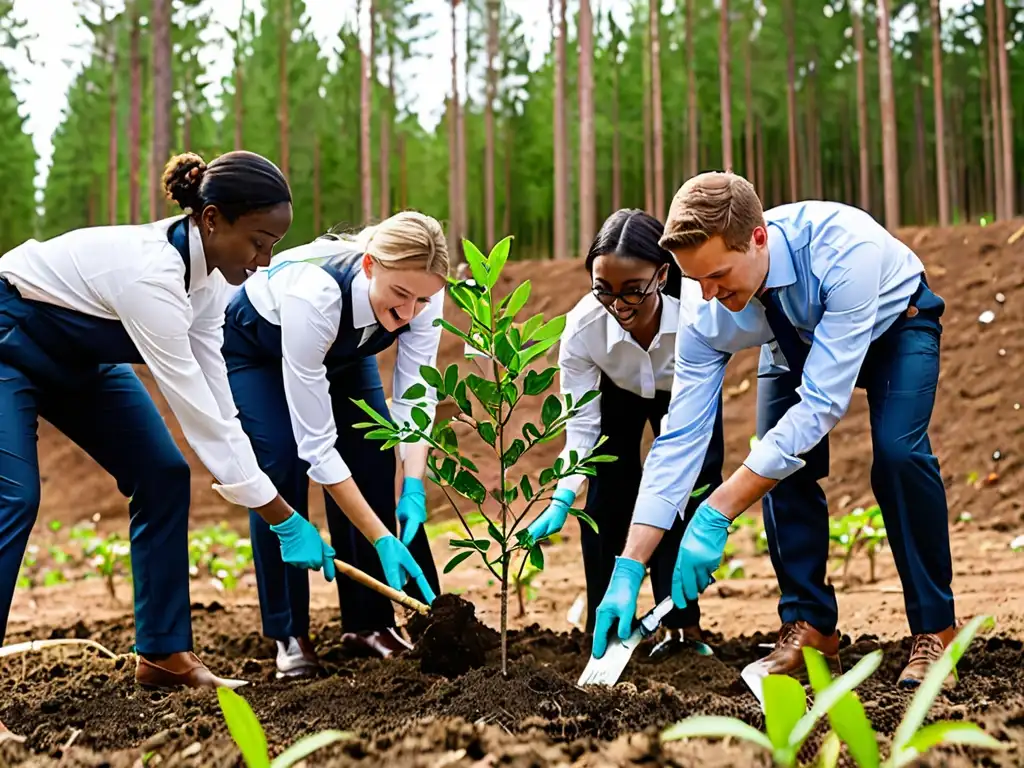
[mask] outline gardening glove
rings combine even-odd
[[[528,526],[527,531],[533,542],[537,542],[560,531],[567,519],[569,510],[575,499],[576,494],[570,490],[565,488],[555,490],[551,504]]]
[[[411,578],[415,581],[428,605],[432,603],[436,596],[426,579],[422,570],[404,544],[393,535],[388,534],[376,540],[374,546],[381,561],[387,583],[394,589],[402,590],[407,582]]]
[[[425,489],[422,480],[414,477],[405,477],[403,483],[402,492],[397,505],[396,514],[401,533],[401,543],[408,547],[427,518]]]
[[[672,598],[676,607],[683,608],[689,602],[696,601],[712,580],[712,574],[719,567],[723,557],[731,521],[705,501],[699,505],[682,538],[674,569],[672,583]]]
[[[608,589],[596,612],[596,618],[592,649],[592,655],[599,659],[605,654],[609,636],[617,622],[619,640],[626,641],[632,632],[640,587],[647,568],[638,561],[620,556],[616,558]]]
[[[336,573],[336,567],[334,562],[335,550],[322,539],[316,527],[300,515],[294,511],[285,521],[276,525],[270,525],[270,529],[278,536],[281,548],[282,558],[285,563],[299,567],[318,571],[322,568],[327,581],[334,581]]]

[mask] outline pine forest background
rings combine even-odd
[[[319,48],[303,0],[246,0],[236,29],[228,30],[235,64],[216,103],[210,99],[200,49],[209,44],[212,0],[124,0],[115,14],[103,0],[79,0],[77,9],[93,34],[89,61],[72,84],[40,205],[35,198],[35,152],[7,69],[0,66],[0,125],[5,145],[0,157],[0,249],[88,225],[145,221],[169,214],[159,193],[159,173],[170,154],[191,149],[208,159],[237,147],[259,152],[279,164],[290,180],[295,200],[293,226],[279,250],[310,240],[332,226],[352,229],[405,208],[421,209],[443,221],[454,245],[462,235],[488,247],[508,232],[516,235],[517,258],[582,255],[604,216],[622,206],[637,206],[664,218],[671,195],[685,178],[703,169],[732,168],[753,180],[769,206],[804,197],[833,198],[867,208],[890,228],[1008,218],[1017,214],[1024,189],[1014,161],[1024,150],[1014,95],[1024,86],[1024,1],[970,0],[951,13],[935,0],[635,0],[623,26],[596,0],[545,0],[553,32],[541,65],[529,68],[529,45],[521,18],[497,0],[347,0],[369,27],[343,26],[333,61]],[[418,65],[451,84],[443,120],[428,132],[409,108],[409,95],[395,65],[415,57],[424,12],[438,14],[448,28],[469,29],[455,38],[449,60],[423,60]],[[0,44],[10,47],[24,42],[9,0],[0,0]]]

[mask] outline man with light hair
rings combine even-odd
[[[721,561],[731,521],[761,498],[771,557],[781,587],[779,638],[764,664],[771,673],[805,676],[801,647],[821,650],[835,671],[839,668],[838,610],[834,590],[826,581],[829,534],[827,502],[818,481],[828,474],[828,434],[847,411],[855,387],[866,389],[873,446],[872,487],[886,523],[888,539],[902,584],[913,642],[909,660],[898,680],[901,687],[915,688],[956,634],[947,508],[943,482],[927,433],[937,387],[943,300],[929,289],[921,260],[864,211],[835,202],[811,201],[783,205],[766,211],[749,181],[732,173],[710,172],[689,179],[673,198],[661,243],[674,257],[685,276],[700,282],[705,300],[694,319],[678,331],[673,392],[667,422],[649,454],[626,545],[599,610],[594,639],[594,655],[603,656],[611,630],[627,638],[634,618],[639,587],[634,561],[644,564],[689,497],[710,440],[728,358],[744,348],[763,346],[758,399],[758,441],[738,470],[699,507],[681,543],[673,577],[673,600],[680,608],[703,592]]]

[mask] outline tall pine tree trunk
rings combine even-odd
[[[660,36],[660,0],[650,0],[650,38],[651,42],[650,59],[651,85],[651,110],[653,153],[653,215],[663,219],[667,214],[664,185],[664,150],[663,129]]]
[[[744,99],[745,109],[744,142],[745,142],[743,167],[745,175],[756,189],[760,189],[759,178],[756,172],[754,122],[752,94],[752,78],[751,43],[749,34],[744,34]]]
[[[512,232],[512,160],[514,143],[513,126],[513,115],[511,110],[505,121],[505,130],[504,175],[504,187],[505,193],[503,217],[503,232],[507,234]]]
[[[883,175],[885,198],[885,225],[891,231],[895,231],[899,226],[899,216],[900,212],[899,191],[900,178],[897,148],[897,130],[894,99],[891,57],[889,0],[878,0],[878,27],[880,101],[883,142]]]
[[[129,223],[136,224],[140,222],[141,212],[140,184],[141,132],[142,64],[140,49],[141,27],[138,0],[133,0],[131,4],[130,61],[130,109],[128,129],[129,157]]]
[[[687,0],[686,13],[687,85],[688,140],[689,144],[687,176],[692,176],[697,174],[700,167],[699,162],[698,123],[696,77],[695,71],[696,65],[694,34],[696,19],[695,0]]]
[[[593,36],[593,20],[589,0],[580,0],[580,9],[578,19],[578,63],[579,137],[579,254],[586,253],[596,233],[596,146],[594,117]]]
[[[995,157],[992,139],[993,135],[992,118],[990,110],[989,83],[985,68],[985,56],[982,54],[980,85],[981,104],[980,109],[982,124],[984,183],[984,194],[985,214],[994,215],[996,211],[996,198],[994,168]],[[956,148],[951,145],[951,152]]]
[[[719,66],[720,84],[720,94],[722,129],[722,146],[723,168],[730,171],[733,167],[733,148],[731,107],[730,46],[729,33],[728,0],[720,0]]]
[[[1006,30],[1007,26],[1005,0],[988,0],[988,4],[994,4],[996,17],[998,64],[1000,87],[1000,98],[1002,149],[1004,217],[1011,218],[1016,214],[1014,152],[1013,110],[1009,79],[1008,56],[1006,45]]]
[[[388,96],[382,106],[380,124],[379,172],[380,190],[379,217],[381,221],[391,215],[391,138],[394,127],[395,93],[395,51],[394,40],[395,32],[392,12],[390,6],[385,12],[386,34],[388,53]]]
[[[235,38],[234,71],[234,150],[242,150],[244,145],[243,134],[244,106],[243,97],[243,55],[244,43],[243,32],[245,17],[245,0],[241,0],[240,5],[239,23]]]
[[[555,196],[553,253],[555,258],[564,258],[569,255],[568,234],[567,228],[569,211],[568,188],[568,157],[567,124],[565,103],[566,61],[566,36],[567,32],[566,13],[566,0],[557,0],[558,8],[558,23],[555,40],[555,59],[554,146],[554,184]]]
[[[926,133],[921,81],[925,78],[922,70],[920,78],[915,78],[913,95],[915,126],[915,145],[914,176],[916,180],[915,186],[914,203],[916,209],[915,217],[917,225],[924,225],[928,217],[928,206],[926,198],[926,191],[928,183],[927,153],[926,146]],[[923,55],[918,51],[917,58],[923,71]]]
[[[461,253],[459,247],[461,234],[459,226],[461,193],[459,188],[458,115],[460,106],[458,91],[458,61],[456,9],[459,0],[451,0],[451,90],[448,107],[449,159],[449,201],[448,246],[451,261],[462,262]]]
[[[990,0],[985,3],[987,48],[988,52],[988,73],[990,108],[992,119],[992,141],[994,161],[994,182],[995,186],[994,203],[995,208],[994,213],[997,219],[1006,218],[1005,193],[1006,186],[1004,178],[1002,118],[1000,99],[1000,80],[997,61],[996,40],[994,0]]]
[[[360,41],[361,80],[360,95],[360,164],[362,216],[364,224],[369,224],[373,217],[372,192],[371,125],[372,95],[371,90],[374,73],[374,31],[375,13],[374,0],[370,0],[368,42],[365,47]],[[357,0],[357,19],[361,20],[361,10],[362,0]]]
[[[857,83],[857,114],[859,158],[859,205],[864,210],[870,212],[872,199],[871,186],[868,114],[866,84],[866,49],[862,15],[853,9],[852,14],[853,27],[857,57],[856,77]]]
[[[644,44],[647,50],[642,67],[642,82],[643,98],[642,102],[643,162],[644,209],[649,215],[655,215],[654,202],[651,134],[652,130],[650,73],[652,57],[650,52],[651,38],[649,27]]]
[[[622,206],[622,189],[620,143],[620,115],[619,60],[616,53],[612,65],[613,86],[612,111],[612,201],[611,206],[613,211],[619,210]]]
[[[935,143],[939,226],[950,226],[948,175],[946,164],[945,133],[944,89],[941,40],[941,18],[939,0],[930,0],[933,66],[933,89],[936,145]]]
[[[465,104],[458,114],[459,177],[460,201],[460,231],[463,237],[467,237],[469,233],[469,210],[471,197],[468,185],[468,170],[469,142],[466,128],[467,120],[471,107],[469,86],[471,63],[471,17],[472,5],[468,2],[464,3],[466,17],[465,32],[465,53],[464,66]]]
[[[796,81],[795,62],[795,14],[793,5],[796,0],[786,0],[787,73],[787,112],[788,124],[789,188],[790,201],[797,201],[800,196],[800,187],[798,157],[796,100],[795,85]]]
[[[170,158],[171,131],[170,118],[172,91],[170,10],[170,0],[153,0],[152,8],[153,64],[154,85],[153,90],[153,121],[150,188],[150,220],[157,219],[164,208],[161,178],[165,166]]]
[[[498,22],[499,4],[498,0],[487,0],[486,12],[487,20],[487,62],[485,107],[484,111],[485,123],[485,159],[484,174],[485,240],[489,249],[496,243],[495,222],[495,138],[494,103],[497,97],[497,72],[495,63],[498,53]]]
[[[279,146],[280,168],[286,179],[290,174],[290,121],[288,75],[288,50],[291,33],[291,0],[282,0],[281,6],[282,14],[279,31],[279,54],[278,58],[279,78],[278,112],[279,122]]]
[[[119,135],[118,126],[118,63],[116,29],[113,23],[106,19],[106,4],[101,2],[101,17],[102,27],[106,36],[104,57],[110,68],[108,92],[108,162],[107,167],[108,185],[107,217],[109,225],[117,225],[118,217]]]

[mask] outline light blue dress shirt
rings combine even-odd
[[[800,400],[753,448],[743,464],[760,476],[781,480],[805,465],[800,457],[826,436],[847,410],[868,348],[904,311],[920,282],[923,265],[916,255],[863,210],[833,202],[811,201],[782,205],[766,211],[770,264],[765,287],[777,289],[783,312],[810,348],[798,390]],[[743,349],[767,344],[775,337],[756,297],[740,312],[730,312],[716,300],[703,303],[691,323],[682,320],[677,335],[672,397],[661,435],[655,441],[645,463],[642,482],[632,522],[668,529],[685,505],[698,476],[710,440],[727,361],[731,355]],[[784,369],[782,353],[771,354],[774,342],[762,353],[762,368]]]

